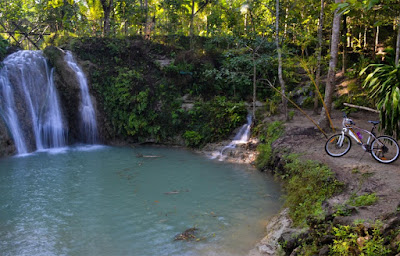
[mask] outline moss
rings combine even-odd
[[[262,170],[272,166],[273,162],[273,156],[275,152],[272,147],[272,143],[274,143],[277,139],[283,135],[284,131],[283,123],[279,121],[276,121],[271,123],[266,126],[260,125],[256,127],[255,132],[259,138],[262,143],[257,148],[257,152],[258,152],[256,160],[256,167],[260,170]]]

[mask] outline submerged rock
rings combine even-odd
[[[176,235],[173,241],[182,240],[188,241],[196,239],[195,233],[198,229],[194,227],[186,230],[180,234]]]

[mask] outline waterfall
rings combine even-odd
[[[0,112],[2,115],[4,120],[8,126],[14,141],[18,154],[25,154],[28,152],[24,136],[20,128],[19,121],[17,115],[15,111],[15,103],[13,98],[11,85],[7,77],[7,72],[6,68],[2,68],[0,72],[0,87],[1,91],[0,98]]]
[[[248,142],[250,135],[250,130],[252,122],[252,115],[248,113],[247,119],[247,123],[242,126],[237,133],[232,141],[226,146],[225,146],[218,152],[213,153],[212,158],[213,159],[219,158],[219,159],[223,160],[223,155],[224,151],[228,149],[232,149],[236,148],[236,146],[241,144],[245,144]]]
[[[65,146],[67,133],[65,127],[65,122],[62,114],[56,89],[53,80],[53,70],[49,66],[41,51],[19,51],[10,55],[3,61],[0,73],[0,111],[13,137],[17,150],[18,154],[23,154],[32,151]]]
[[[73,56],[71,52],[66,51],[65,60],[70,68],[75,72],[80,86],[81,96],[81,103],[79,108],[80,112],[81,120],[80,128],[82,137],[84,142],[93,144],[97,142],[98,138],[98,135],[95,110],[92,103],[88,88],[87,80],[82,69],[78,65]]]

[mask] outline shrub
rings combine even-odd
[[[198,132],[194,131],[186,131],[183,136],[184,137],[186,146],[194,148],[200,146],[203,138]]]
[[[261,170],[266,168],[272,165],[272,160],[273,154],[272,143],[276,141],[279,137],[283,135],[284,129],[283,123],[279,121],[275,121],[266,126],[261,125],[257,127],[255,133],[258,133],[258,137],[259,137],[261,142],[264,142],[257,147],[258,154],[256,160],[256,167]]]
[[[285,174],[282,178],[284,179],[285,197],[285,205],[290,208],[290,215],[295,225],[301,226],[305,226],[307,216],[319,218],[325,216],[322,207],[322,202],[331,197],[342,185],[335,179],[334,174],[327,166],[310,160],[306,161],[302,160],[296,155],[293,154],[286,157],[287,164],[284,166]]]
[[[393,135],[400,139],[400,84],[400,65],[378,64],[371,64],[360,72],[360,76],[364,74],[367,70],[372,69],[372,70],[366,77],[362,85],[370,91],[369,96],[375,101],[377,109],[380,111],[381,126],[389,135]]]
[[[378,227],[374,227],[371,231],[366,228],[361,224],[355,226],[344,226],[340,225],[336,227],[333,227],[334,243],[330,247],[330,255],[341,255],[345,256],[350,255],[363,255],[368,256],[383,255],[387,255],[390,253],[390,249],[386,248],[384,243],[384,239]]]
[[[216,97],[212,100],[207,102],[197,102],[193,108],[188,114],[189,123],[187,125],[189,131],[195,131],[200,135],[201,139],[198,146],[200,146],[206,143],[213,142],[226,138],[231,135],[234,129],[245,123],[245,119],[247,112],[247,110],[244,103],[237,103],[229,101],[224,97]]]
[[[356,206],[366,206],[373,205],[378,199],[375,192],[370,194],[366,194],[358,196],[357,196],[354,194],[353,194],[348,202],[349,205]]]

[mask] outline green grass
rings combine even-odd
[[[297,155],[292,154],[286,157],[287,164],[284,166],[285,174],[283,177],[284,184],[283,185],[286,193],[285,198],[285,206],[290,208],[290,216],[296,226],[306,226],[306,221],[307,217],[323,218],[325,214],[322,208],[322,203],[341,189],[342,184],[335,179],[335,176],[328,166],[312,161],[301,160]]]

